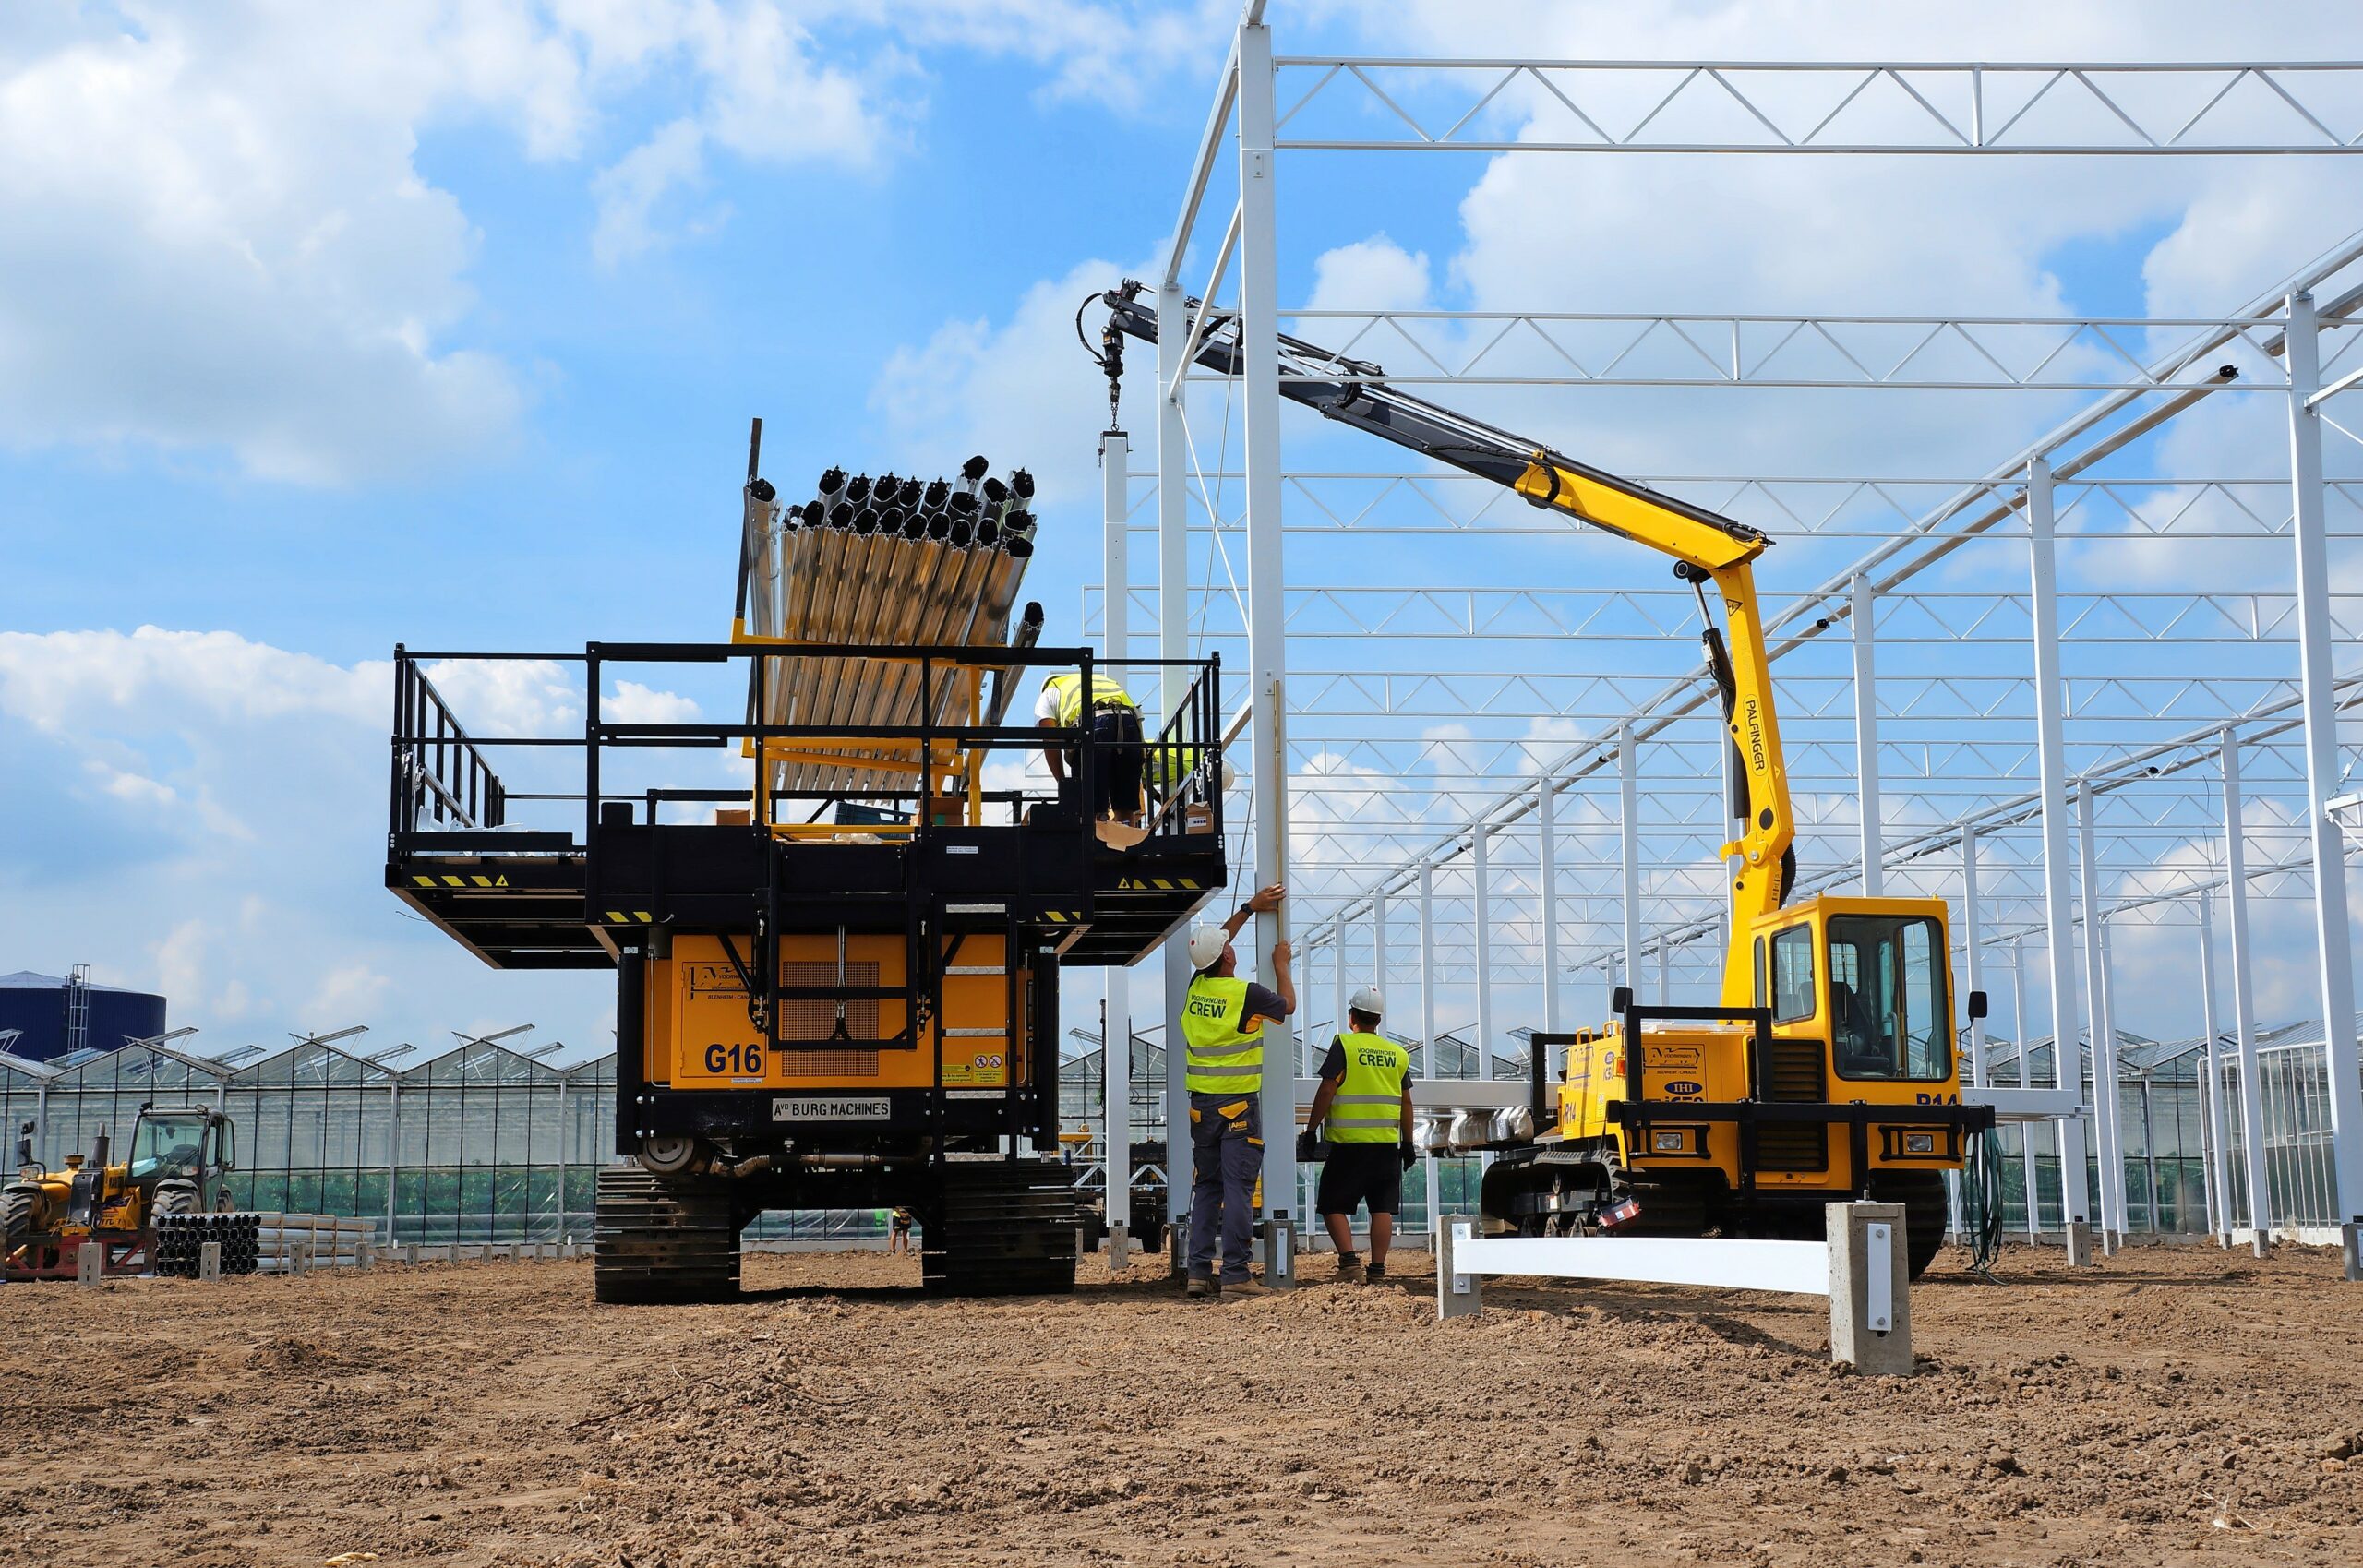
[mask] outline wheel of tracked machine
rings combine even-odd
[[[1070,1293],[1074,1288],[1078,1226],[1083,1218],[1069,1170],[1059,1165],[1037,1160],[946,1164],[940,1196],[922,1224],[922,1281],[930,1292],[964,1296]]]
[[[190,1181],[175,1179],[162,1181],[157,1185],[150,1208],[150,1223],[157,1217],[195,1214],[198,1212],[199,1197],[196,1184]]]
[[[24,1237],[37,1228],[37,1219],[42,1203],[42,1192],[38,1187],[23,1182],[13,1182],[0,1188],[0,1254],[14,1251]]]
[[[710,1178],[661,1178],[630,1163],[600,1169],[595,1181],[594,1299],[600,1302],[624,1304],[696,1303],[726,1300],[738,1294],[741,1257],[730,1191],[726,1182]]]
[[[1875,1202],[1901,1203],[1906,1206],[1908,1275],[1915,1281],[1923,1275],[1941,1250],[1949,1222],[1949,1205],[1943,1177],[1936,1172],[1911,1172],[1882,1176],[1873,1179],[1870,1196]]]

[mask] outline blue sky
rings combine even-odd
[[[368,1021],[390,1040],[540,1018],[546,1033],[603,1044],[606,1003],[595,982],[485,976],[375,886],[390,647],[566,648],[590,639],[722,634],[748,416],[766,418],[766,468],[791,496],[825,465],[947,471],[974,449],[1046,475],[1045,531],[1073,530],[1028,581],[1068,637],[1097,555],[1091,452],[1100,392],[1067,324],[1079,295],[1158,256],[1235,10],[1061,0],[918,0],[899,6],[733,0],[559,0],[353,7],[30,0],[0,18],[0,969],[95,963],[102,979],[165,987],[212,1044]],[[2353,224],[2352,177],[2197,165],[1543,162],[1474,157],[1301,162],[1286,171],[1282,298],[1299,302],[1627,309],[2178,310],[2227,308]],[[2296,7],[2234,25],[2205,6],[1999,7],[1967,23],[1866,6],[1275,4],[1282,50],[1961,58],[2073,54],[2352,57],[2363,39],[2340,7]],[[1537,427],[1577,429],[1615,467],[1972,470],[2001,456],[2058,408],[1925,401],[1877,433],[1790,400],[1711,426],[1676,397],[1489,402]],[[1538,568],[1523,545],[1472,551],[1431,541],[1387,559],[1300,555],[1308,580],[1498,581]],[[503,717],[562,718],[570,694],[555,687],[480,694]],[[1299,461],[1388,464],[1307,430]],[[1800,546],[1798,584],[1837,559]]]

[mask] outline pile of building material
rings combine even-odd
[[[841,648],[869,645],[992,646],[1009,643],[1020,584],[1034,547],[1033,480],[1023,469],[993,478],[986,459],[975,456],[954,481],[823,473],[810,499],[782,509],[761,480],[750,485],[747,628],[753,636]],[[929,670],[923,704],[921,670],[910,662],[838,658],[770,659],[759,688],[764,723],[820,727],[833,735],[872,728],[967,723],[968,673],[944,664]],[[862,765],[867,761],[916,759],[910,748],[847,751],[847,763],[785,762],[774,772],[774,789],[854,795],[917,786],[908,772]],[[987,723],[999,722],[1016,683],[990,682]],[[1038,607],[1030,605],[1016,628],[1016,645],[1030,643],[1041,625]]]

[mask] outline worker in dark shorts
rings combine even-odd
[[[1377,1034],[1384,1006],[1380,992],[1366,986],[1350,999],[1347,1030],[1335,1037],[1320,1070],[1321,1082],[1309,1115],[1305,1137],[1315,1140],[1325,1123],[1330,1147],[1316,1187],[1316,1204],[1339,1257],[1337,1279],[1350,1284],[1383,1280],[1405,1173],[1416,1159],[1409,1054],[1408,1048]],[[1367,1268],[1354,1251],[1353,1222],[1356,1209],[1366,1203],[1371,1215],[1371,1254]]]
[[[889,1251],[910,1252],[915,1215],[907,1206],[898,1205],[890,1212],[891,1229]]]

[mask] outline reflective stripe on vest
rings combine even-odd
[[[1401,1106],[1410,1057],[1407,1048],[1377,1035],[1355,1032],[1338,1035],[1337,1041],[1345,1064],[1344,1074],[1332,1099],[1326,1121],[1328,1138],[1335,1143],[1397,1143],[1401,1137]]]
[[[1045,688],[1054,692],[1057,698],[1057,723],[1062,727],[1075,727],[1080,721],[1083,710],[1081,675],[1070,673],[1053,676],[1045,681]],[[1095,707],[1102,703],[1114,703],[1137,712],[1137,703],[1116,683],[1096,674],[1091,677]]]
[[[1193,980],[1186,994],[1180,1022],[1187,1050],[1186,1088],[1193,1094],[1252,1094],[1261,1092],[1263,1060],[1262,1020],[1259,1016],[1252,1029],[1242,1028],[1249,983],[1242,979],[1201,975]]]

